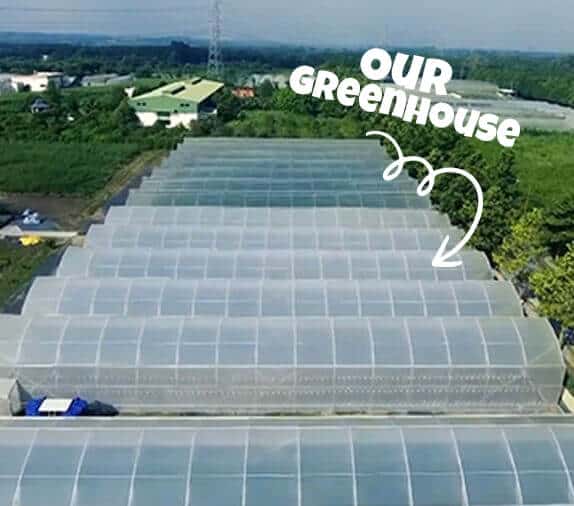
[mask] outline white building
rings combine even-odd
[[[162,87],[148,93],[131,98],[129,102],[143,126],[150,127],[162,122],[168,128],[182,126],[189,129],[193,122],[217,113],[217,108],[210,98],[223,87],[223,83],[197,78],[191,80],[176,82]]]
[[[269,82],[279,89],[283,89],[288,87],[289,81],[289,76],[285,74],[261,74],[255,73],[250,76],[247,80],[247,84],[252,86],[257,87],[261,86],[264,82]]]
[[[36,72],[30,75],[11,75],[11,81],[12,87],[17,91],[22,91],[27,90],[33,92],[41,92],[46,91],[51,83],[58,87],[63,87],[64,74],[60,72]]]

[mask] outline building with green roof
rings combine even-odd
[[[197,78],[189,80],[175,82],[130,99],[130,105],[135,111],[142,125],[146,127],[154,126],[158,121],[165,123],[168,128],[182,126],[189,128],[192,122],[209,115],[213,115],[217,113],[216,107],[211,98],[216,92],[223,88],[223,83]]]

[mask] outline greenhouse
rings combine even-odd
[[[304,192],[339,191],[370,192],[378,190],[381,185],[380,177],[367,178],[351,177],[344,179],[298,179],[274,177],[267,178],[261,177],[241,177],[231,178],[218,176],[212,177],[182,177],[175,179],[144,179],[139,188],[146,191],[165,192],[223,191],[257,191],[264,192],[283,191],[287,192],[298,191]],[[417,184],[413,178],[390,182],[385,189],[385,193],[415,193]]]
[[[437,250],[447,234],[454,241],[462,236],[461,232],[455,228],[441,229],[437,228],[427,229],[408,228],[402,229],[372,229],[329,227],[302,227],[290,228],[270,226],[223,227],[199,225],[188,226],[134,225],[93,225],[86,236],[86,246],[94,248],[165,248],[188,249],[192,248],[226,250],[323,250],[368,251]]]
[[[269,170],[279,170],[298,171],[306,169],[331,177],[335,177],[348,171],[357,172],[363,172],[371,176],[376,176],[381,167],[391,162],[389,158],[381,158],[380,154],[372,157],[366,157],[362,154],[347,156],[342,153],[338,154],[334,152],[326,156],[319,155],[315,149],[313,153],[303,151],[299,153],[287,154],[279,152],[275,154],[262,154],[252,153],[250,157],[246,157],[238,152],[225,155],[216,152],[212,149],[202,155],[196,152],[191,156],[187,155],[179,156],[177,152],[171,156],[156,169],[158,175],[163,175],[167,170],[186,171],[197,168],[202,170],[211,169],[211,175],[225,173],[231,170],[235,172],[242,172],[244,168],[258,170],[262,168]]]
[[[259,178],[263,180],[276,179],[283,181],[294,181],[301,182],[310,180],[317,184],[325,180],[329,182],[334,180],[338,183],[350,181],[368,182],[381,181],[381,173],[380,168],[370,168],[366,165],[352,168],[347,164],[338,167],[339,162],[335,161],[319,165],[315,163],[310,167],[301,163],[298,167],[284,166],[274,166],[273,162],[264,165],[257,160],[258,164],[253,161],[240,167],[237,162],[226,162],[213,166],[202,164],[202,167],[178,166],[172,167],[166,165],[155,170],[143,180],[154,182],[166,182],[180,179],[187,180],[197,178],[201,179],[211,177],[236,181],[246,178],[253,179]],[[403,173],[393,182],[402,185],[416,186],[414,180]],[[336,168],[336,173],[333,173],[333,163]],[[389,187],[393,186],[390,182]]]
[[[205,206],[209,205],[220,206],[259,207],[356,207],[430,209],[430,199],[420,197],[415,193],[401,193],[382,191],[336,191],[332,190],[312,191],[259,191],[255,190],[239,191],[192,191],[184,192],[164,190],[160,191],[142,189],[130,190],[126,205],[173,206]]]
[[[380,173],[389,160],[377,141],[214,139],[187,139],[163,164],[142,179],[140,189],[132,189],[124,206],[111,206],[103,224],[91,225],[82,247],[69,246],[53,276],[38,276],[32,283],[19,316],[0,317],[0,375],[17,380],[22,395],[78,396],[111,404],[123,413],[248,415],[342,413],[375,414],[395,412],[516,413],[557,412],[565,369],[555,332],[546,320],[524,317],[521,302],[511,283],[495,280],[486,255],[466,248],[451,258],[463,263],[452,269],[434,268],[432,259],[447,236],[452,247],[465,235],[415,192],[416,182],[405,173],[394,182],[384,182]],[[332,506],[326,490],[324,501],[306,503]],[[76,490],[72,506],[82,506]]]
[[[146,412],[273,413],[432,411],[448,407],[452,412],[554,410],[559,397],[564,370],[558,343],[548,322],[542,319],[504,318],[255,318],[198,318],[21,317],[5,316],[0,319],[0,369],[6,375],[16,375],[29,394],[62,397],[81,395],[90,399],[103,399],[126,412]]]
[[[177,420],[117,420],[104,426],[89,422],[41,424],[34,422],[17,427],[7,423],[0,431],[0,503],[10,506],[35,506],[49,502],[50,506],[258,506],[268,504],[279,506],[475,506],[573,505],[574,428],[557,417],[534,421],[499,420],[491,423],[459,420],[344,420],[327,425],[318,421],[294,420],[227,421],[181,419]]]
[[[453,230],[446,216],[435,211],[355,208],[248,208],[205,206],[180,207],[126,206],[115,206],[110,208],[105,220],[105,225],[141,225],[184,226],[201,225],[215,227],[309,227],[318,228],[339,227],[371,229],[403,228],[405,233],[409,228],[440,228]]]
[[[39,277],[33,282],[23,308],[23,314],[70,315],[162,316],[273,317],[310,316],[488,316],[521,316],[522,312],[517,294],[510,283],[493,281],[433,281],[319,280],[214,280],[118,279],[95,279]]]
[[[485,255],[472,251],[466,251],[452,257],[462,262],[461,266],[449,270],[432,267],[433,251],[414,252],[394,251],[380,252],[310,251],[306,250],[292,251],[275,250],[231,251],[192,249],[90,249],[69,247],[63,257],[56,275],[60,277],[110,278],[145,278],[162,277],[173,279],[332,279],[442,280],[488,280],[493,278],[493,273]]]

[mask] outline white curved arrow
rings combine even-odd
[[[383,172],[383,179],[386,181],[391,181],[398,177],[402,171],[406,163],[411,162],[416,162],[421,164],[427,169],[428,173],[420,182],[417,188],[417,194],[420,196],[426,196],[430,194],[433,188],[437,176],[444,174],[457,174],[462,176],[471,182],[477,194],[477,209],[472,223],[469,229],[460,242],[447,252],[447,246],[450,239],[449,235],[446,235],[441,244],[432,261],[432,266],[436,268],[451,268],[460,266],[463,262],[458,260],[454,261],[448,259],[459,253],[470,240],[478,227],[483,212],[484,200],[482,189],[476,178],[471,174],[464,170],[455,167],[447,168],[443,168],[435,170],[427,160],[421,157],[415,156],[405,156],[396,140],[390,134],[380,131],[369,131],[365,136],[379,136],[384,138],[390,142],[397,152],[397,159],[387,166]]]

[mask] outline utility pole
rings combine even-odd
[[[211,0],[211,5],[209,17],[209,26],[210,32],[209,51],[207,69],[207,74],[209,77],[220,78],[222,77],[223,67],[221,43],[222,27],[222,9],[221,0]]]

